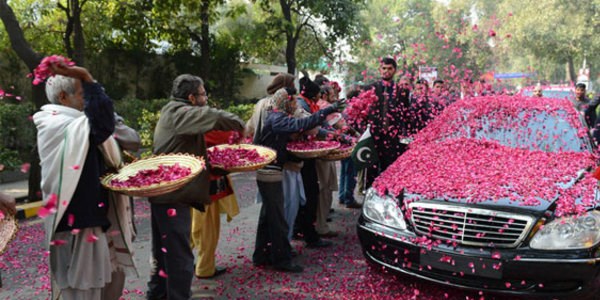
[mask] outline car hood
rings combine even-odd
[[[519,207],[535,211],[544,211],[551,208],[559,215],[581,212],[596,206],[594,191],[598,181],[589,173],[580,171],[595,165],[593,155],[587,152],[553,152],[535,151],[506,147],[494,141],[462,138],[413,145],[393,164],[374,181],[373,186],[380,194],[388,193],[396,196],[402,193],[416,195],[423,199],[486,205]]]

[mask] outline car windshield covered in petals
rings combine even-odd
[[[444,284],[472,289],[506,293],[561,297],[594,293],[600,281],[600,222],[598,180],[593,177],[597,159],[586,127],[570,101],[540,98],[535,101],[523,97],[493,96],[470,98],[454,103],[417,135],[407,151],[376,179],[367,193],[358,226],[358,233],[366,258],[371,262],[397,271]]]

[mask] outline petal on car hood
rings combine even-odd
[[[493,141],[461,138],[436,142],[417,144],[402,155],[399,159],[377,178],[373,185],[377,192],[398,195],[404,188],[407,193],[421,195],[428,199],[443,199],[447,201],[518,206],[530,208],[534,210],[545,210],[555,201],[557,214],[575,213],[595,204],[594,193],[598,181],[586,172],[577,184],[568,184],[576,177],[579,170],[595,165],[593,157],[589,152],[546,152],[507,147]]]

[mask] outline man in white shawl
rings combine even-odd
[[[52,284],[52,299],[120,299],[124,285],[125,275],[136,274],[133,258],[133,228],[130,203],[125,196],[109,192],[101,186],[99,178],[111,169],[117,169],[121,164],[120,150],[113,136],[115,129],[115,118],[113,104],[100,85],[94,81],[90,73],[84,68],[56,63],[50,68],[56,75],[49,78],[46,84],[46,93],[51,104],[44,105],[33,117],[38,133],[37,139],[42,175],[41,183],[45,207],[40,209],[39,215],[44,218],[46,230],[46,244],[50,250],[50,268]]]

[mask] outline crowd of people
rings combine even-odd
[[[425,80],[401,76],[396,82],[397,66],[395,59],[383,58],[379,65],[380,79],[368,85],[347,87],[346,99],[357,97],[365,90],[373,90],[377,98],[366,119],[351,126],[344,109],[348,100],[340,98],[341,86],[321,74],[312,79],[306,74],[298,80],[293,74],[277,74],[267,88],[267,96],[256,103],[251,119],[245,122],[236,115],[208,106],[203,79],[186,73],[174,79],[169,102],[162,109],[154,134],[153,154],[184,153],[205,157],[207,146],[223,144],[248,136],[253,143],[274,149],[278,155],[273,162],[256,172],[257,198],[261,206],[252,261],[255,266],[285,272],[303,272],[303,267],[293,262],[298,253],[290,246],[293,239],[303,240],[307,248],[327,248],[339,233],[332,230],[328,223],[336,190],[339,203],[349,209],[362,208],[355,197],[407,149],[407,138],[418,132],[440,112],[461,96],[449,92],[443,80],[437,79],[431,84]],[[125,196],[101,187],[99,176],[122,166],[121,149],[136,151],[140,145],[139,137],[114,111],[113,102],[85,68],[56,63],[51,66],[54,74],[45,84],[49,103],[32,117],[38,131],[38,147],[41,163],[44,204],[52,212],[45,220],[53,299],[120,299],[126,276],[137,274],[133,259],[132,243],[136,234],[133,224],[132,201]],[[182,189],[150,198],[152,241],[152,267],[147,294],[147,299],[190,299],[192,278],[212,278],[226,272],[226,268],[216,265],[215,254],[219,237],[220,213],[226,213],[229,220],[239,213],[233,185],[226,171],[211,167],[208,161],[207,168]],[[285,148],[290,141],[318,139],[335,140],[343,144],[353,144],[367,127],[371,129],[379,161],[359,171],[349,157],[340,161],[341,171],[338,179],[335,162],[314,158],[299,158],[288,152]],[[577,85],[577,96],[573,103],[586,117],[586,123],[600,136],[600,125],[594,114],[599,102],[585,98],[585,86]],[[0,212],[15,215],[15,199],[0,193]],[[485,89],[472,93],[463,88],[463,94],[469,96],[484,95]],[[543,96],[540,88],[533,94]]]

